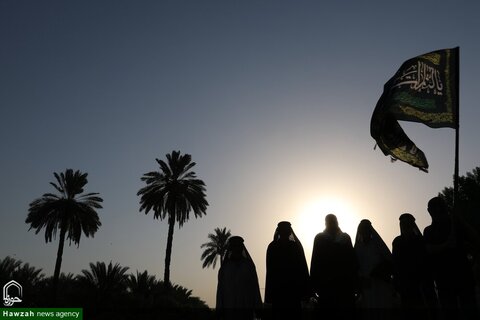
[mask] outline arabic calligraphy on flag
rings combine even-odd
[[[458,47],[456,48],[439,50],[415,57],[404,62],[395,74],[384,86],[384,90],[375,108],[370,125],[371,136],[376,140],[377,144],[385,155],[403,161],[424,171],[428,171],[428,163],[424,154],[407,136],[398,122],[400,120],[405,121],[420,122],[432,128],[450,127],[457,128],[458,98]]]

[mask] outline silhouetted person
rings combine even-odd
[[[355,299],[355,295],[357,287],[357,263],[350,236],[340,230],[336,216],[332,214],[328,214],[325,219],[326,228],[324,232],[320,233],[315,237],[312,255],[311,266],[311,280],[314,292],[318,295],[317,300],[317,314],[318,318],[324,318],[335,317],[343,319],[353,317],[354,313]]]
[[[424,231],[424,237],[429,255],[432,262],[432,270],[438,296],[440,307],[445,319],[478,319],[478,313],[476,309],[474,282],[473,274],[464,245],[461,230],[454,224],[443,199],[439,197],[434,197],[428,203],[428,211],[432,219],[431,225],[426,227]]]
[[[301,319],[301,300],[310,297],[310,293],[308,268],[305,257],[303,248],[299,240],[294,233],[289,222],[284,221],[279,223],[275,232],[274,239],[268,246],[266,260],[266,272],[265,303],[272,303],[273,319]]]
[[[392,244],[392,252],[394,264],[394,282],[401,299],[402,314],[406,320],[413,317],[425,319],[435,319],[436,297],[433,284],[433,279],[427,253],[424,239],[417,225],[416,225],[414,216],[408,213],[405,213],[400,216],[400,230],[401,234],[395,238]]]
[[[262,305],[257,275],[255,266],[244,244],[244,239],[238,236],[234,236],[229,239],[227,248],[222,265],[219,271],[216,302],[216,309],[218,318],[228,320],[250,320],[254,319],[255,313],[258,318]]]
[[[393,313],[394,301],[395,293],[392,281],[393,265],[392,254],[381,237],[376,231],[369,220],[365,219],[360,222],[358,227],[354,249],[356,254],[359,266],[360,287],[361,287],[360,293],[359,306],[362,310],[364,318],[374,319],[383,318],[389,319]]]

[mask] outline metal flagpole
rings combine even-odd
[[[453,197],[454,203],[454,214],[458,216],[459,215],[458,211],[459,189],[459,120],[460,116],[459,111],[459,101],[460,89],[459,84],[460,72],[459,63],[460,49],[458,46],[456,49],[456,62],[455,60],[456,68],[456,76],[455,80],[456,84],[456,95],[455,118],[455,154],[454,177],[454,199]]]
[[[455,131],[455,153],[454,182],[453,215],[454,221],[461,224],[463,230],[467,233],[467,237],[470,241],[473,246],[480,252],[480,234],[473,228],[469,225],[460,212],[459,205],[459,120],[460,116],[459,111],[459,98],[460,90],[459,83],[460,73],[459,62],[460,50],[458,46],[456,49],[456,67],[457,71],[456,82],[457,91],[455,113],[456,118]]]

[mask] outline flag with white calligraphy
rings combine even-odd
[[[399,124],[397,120],[420,122],[432,128],[450,127],[457,128],[458,106],[458,48],[439,50],[421,55],[406,61],[402,65],[392,78],[384,86],[384,91],[376,105],[371,121],[370,131],[377,144],[386,156],[390,155],[393,160],[401,160],[424,171],[428,172],[428,163],[424,154],[408,137]]]

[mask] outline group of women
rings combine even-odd
[[[272,307],[267,309],[263,308],[255,266],[240,236],[231,237],[218,277],[217,300],[217,314],[220,319],[248,319],[261,318],[269,309],[268,317],[275,319],[302,319],[302,306],[314,305],[314,317],[318,319],[389,319],[393,317],[432,319],[451,319],[476,317],[473,278],[469,278],[468,261],[461,249],[459,236],[442,199],[434,198],[429,203],[428,210],[432,217],[432,225],[426,228],[423,236],[418,228],[412,215],[407,213],[400,215],[400,234],[392,243],[392,253],[368,220],[363,220],[359,223],[354,247],[349,235],[341,231],[336,216],[330,213],[325,219],[325,230],[315,237],[309,273],[303,247],[287,221],[279,222],[273,240],[268,246],[266,261],[265,304]]]

